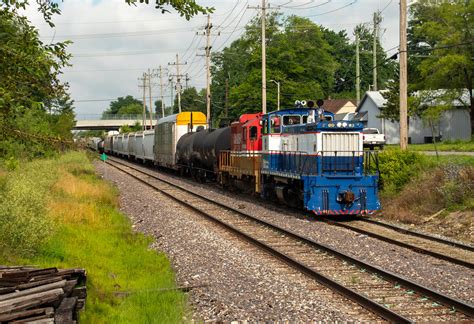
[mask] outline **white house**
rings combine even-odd
[[[376,128],[386,135],[387,144],[399,144],[399,123],[387,119],[381,118],[379,116],[384,107],[387,100],[382,96],[380,91],[367,91],[356,109],[356,114],[353,119],[361,121],[368,128]],[[460,101],[456,101],[452,103],[454,108],[443,112],[441,118],[433,126],[436,139],[447,140],[471,140],[471,130],[469,110],[464,108],[465,107]],[[433,137],[430,125],[428,125],[419,118],[415,117],[409,117],[409,143],[417,144],[424,143],[432,143]]]

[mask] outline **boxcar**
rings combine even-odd
[[[176,162],[176,147],[178,142],[181,137],[189,132],[191,132],[206,128],[206,116],[200,112],[183,112],[181,113],[172,115],[159,119],[155,128],[155,144],[153,149],[154,155],[154,163],[168,168],[177,169]]]

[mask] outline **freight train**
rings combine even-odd
[[[104,149],[106,153],[174,170],[183,175],[188,175],[199,181],[215,181],[224,187],[236,188],[240,191],[258,195],[265,199],[279,201],[287,205],[305,209],[319,215],[369,215],[380,209],[378,194],[379,179],[376,152],[363,150],[363,123],[348,121],[336,121],[333,114],[316,109],[311,101],[305,107],[299,101],[297,107],[263,114],[244,114],[229,126],[216,129],[208,129],[205,115],[200,112],[184,112],[159,119],[154,130],[108,136],[104,142]]]

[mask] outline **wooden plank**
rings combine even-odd
[[[32,316],[41,315],[50,315],[54,313],[54,309],[51,307],[47,307],[45,308],[34,309],[28,310],[15,312],[7,314],[0,315],[0,322],[4,322],[9,321],[16,319],[21,319]]]
[[[67,324],[73,323],[73,315],[77,300],[77,297],[72,297],[68,298],[64,298],[60,305],[56,311],[54,316],[54,320],[56,323]]]
[[[0,314],[3,314],[22,309],[29,308],[41,305],[55,300],[65,293],[60,287],[56,289],[31,295],[29,295],[3,301],[0,302]]]
[[[49,284],[39,286],[15,292],[8,294],[0,295],[0,304],[1,306],[1,301],[5,301],[6,300],[34,294],[41,292],[48,291],[58,288],[64,288],[67,282],[66,280],[61,280],[63,281],[56,282]]]
[[[19,285],[16,288],[16,290],[22,290],[32,288],[38,286],[56,282],[63,280],[63,278],[61,277],[52,277],[52,278],[36,281],[34,281],[27,283]]]
[[[78,297],[80,299],[85,299],[87,295],[87,288],[85,287],[78,287],[74,288],[71,294],[71,297]]]
[[[40,321],[40,320],[49,319],[54,319],[53,316],[53,314],[43,314],[45,315],[41,315],[27,318],[10,322],[11,324],[28,323],[36,323]]]

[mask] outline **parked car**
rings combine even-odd
[[[363,145],[364,147],[368,147],[369,149],[373,149],[376,147],[380,147],[378,148],[382,149],[386,142],[384,134],[381,134],[377,128],[364,128],[363,131]]]

